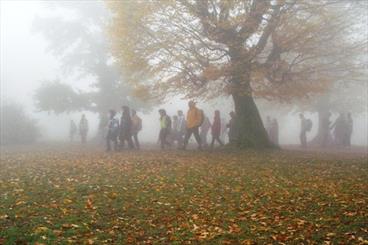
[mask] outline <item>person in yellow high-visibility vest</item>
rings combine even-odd
[[[167,139],[170,134],[171,128],[171,120],[169,116],[167,115],[165,110],[164,109],[160,109],[159,111],[160,117],[160,132],[159,137],[161,148],[161,149],[165,149],[165,145],[166,146],[170,147],[171,145],[168,141],[168,139]]]

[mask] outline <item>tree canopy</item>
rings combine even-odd
[[[103,2],[95,1],[90,2],[66,2],[50,3],[51,7],[71,12],[74,18],[66,19],[60,16],[39,18],[34,21],[34,29],[44,35],[49,43],[49,49],[60,61],[65,74],[75,80],[75,84],[82,78],[89,81],[88,87],[84,86],[78,91],[72,86],[67,85],[64,81],[51,81],[45,82],[37,91],[35,96],[36,100],[36,105],[40,110],[51,111],[58,113],[82,110],[89,110],[104,115],[110,109],[116,109],[123,105],[133,106],[138,109],[148,107],[146,104],[132,96],[133,90],[124,80],[118,68],[109,48],[109,42],[106,36],[107,22],[109,18],[109,11],[104,7]]]
[[[361,22],[364,11],[359,12],[354,4],[343,1],[271,0],[267,1],[239,0],[185,0],[169,1],[113,1],[109,2],[113,14],[112,34],[114,56],[120,61],[122,69],[128,76],[128,80],[133,84],[146,87],[156,95],[162,97],[172,94],[184,94],[188,97],[209,99],[230,94],[234,100],[239,123],[243,125],[238,140],[246,146],[265,146],[269,144],[253,98],[260,97],[273,100],[290,101],[295,98],[301,98],[325,91],[334,80],[360,76],[364,65],[352,58],[367,49],[367,43],[364,37],[354,34],[361,27]]]
[[[209,98],[235,91],[249,92],[248,82],[252,92],[258,96],[274,98],[293,98],[320,91],[329,82],[339,79],[347,72],[351,76],[360,66],[350,59],[363,51],[367,43],[350,34],[358,29],[357,22],[360,16],[349,3],[338,1],[254,1],[180,0],[178,1],[114,1],[110,3],[114,12],[113,39],[115,47],[114,53],[121,61],[124,71],[131,72],[136,75],[148,74],[149,79],[131,79],[135,82],[144,82],[148,80],[148,85],[162,94],[175,93],[185,93],[191,97],[201,96]]]

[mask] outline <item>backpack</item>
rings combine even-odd
[[[305,124],[306,130],[307,131],[309,131],[307,132],[311,131],[313,124],[312,120],[311,119],[307,119],[306,122],[306,126]]]

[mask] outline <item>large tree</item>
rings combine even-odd
[[[119,60],[124,71],[128,76],[131,83],[150,90],[154,95],[167,96],[173,94],[184,94],[189,98],[201,98],[208,99],[230,94],[234,102],[239,130],[238,144],[242,147],[271,147],[254,99],[258,97],[288,101],[297,98],[307,97],[315,93],[323,92],[331,82],[349,76],[355,71],[362,68],[361,64],[353,62],[350,58],[366,49],[366,42],[353,34],[359,26],[354,21],[359,21],[364,12],[353,13],[353,4],[346,1],[323,0],[319,1],[299,0],[190,0],[132,1],[109,1],[113,15],[112,33],[114,48],[114,54]]]
[[[147,104],[137,99],[133,96],[135,91],[125,82],[110,50],[106,31],[108,21],[110,14],[102,1],[74,1],[72,2],[55,2],[47,3],[51,14],[52,13],[56,15],[52,17],[39,17],[34,22],[34,30],[43,34],[46,38],[49,45],[49,49],[55,57],[59,58],[64,74],[63,78],[76,79],[74,86],[70,86],[62,81],[46,81],[37,90],[35,96],[37,108],[44,111],[49,111],[57,113],[86,110],[98,113],[100,116],[100,127],[104,127],[108,109],[117,109],[124,105],[128,105],[138,109],[143,108],[147,108]],[[78,91],[75,87],[83,79],[89,81],[87,85],[82,85]],[[68,14],[68,18],[61,16],[56,16],[61,11]]]

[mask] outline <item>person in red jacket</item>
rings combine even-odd
[[[214,120],[212,124],[211,130],[212,136],[211,149],[213,149],[215,141],[217,140],[220,145],[222,146],[224,145],[220,138],[221,132],[221,124],[220,111],[218,110],[216,110],[214,116]]]

